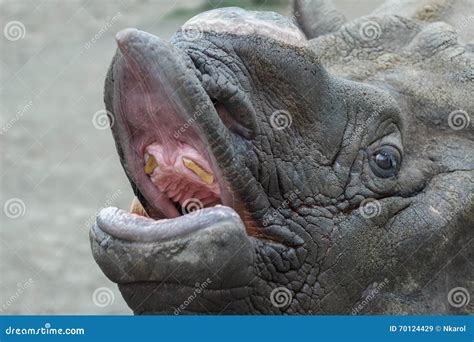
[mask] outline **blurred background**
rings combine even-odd
[[[0,170],[1,174],[0,275],[0,315],[9,314],[131,314],[115,285],[106,278],[94,261],[90,249],[88,232],[100,208],[110,206],[128,208],[132,198],[132,192],[119,161],[105,115],[102,96],[104,78],[115,50],[114,34],[123,28],[136,27],[167,39],[185,22],[197,13],[217,7],[237,6],[257,10],[270,10],[285,14],[290,12],[289,0],[107,0],[103,1],[55,0],[0,0],[0,21],[2,28],[0,39]],[[338,7],[349,19],[369,13],[383,0],[335,0]]]

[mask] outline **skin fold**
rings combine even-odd
[[[452,305],[450,290],[459,286],[472,295],[474,287],[473,229],[474,225],[474,100],[474,57],[470,43],[459,39],[457,30],[442,20],[444,11],[437,11],[436,21],[420,18],[416,8],[402,11],[390,2],[370,16],[347,22],[328,1],[294,2],[294,19],[269,12],[252,12],[233,7],[202,13],[183,25],[168,43],[146,32],[128,28],[117,35],[118,48],[105,81],[105,104],[113,119],[112,130],[120,159],[141,206],[134,202],[135,214],[114,208],[102,209],[90,233],[93,256],[104,273],[118,286],[134,314],[473,314],[473,304]],[[221,193],[220,205],[182,215],[144,172],[144,149],[158,139],[168,144],[185,144],[209,163]],[[452,5],[448,18],[462,14]],[[326,12],[338,20],[327,20]]]

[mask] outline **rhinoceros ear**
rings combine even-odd
[[[378,16],[383,15],[397,15],[408,18],[428,22],[443,21],[453,26],[458,32],[460,40],[465,43],[474,43],[474,8],[472,0],[439,1],[440,0],[386,0],[382,5],[372,12],[372,15]]]
[[[337,10],[331,0],[293,0],[293,14],[299,27],[305,34],[308,39],[314,38],[322,35],[336,31],[346,22],[344,15]]]

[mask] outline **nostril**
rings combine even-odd
[[[239,123],[235,117],[229,111],[223,104],[216,101],[214,106],[220,118],[226,127],[228,127],[231,131],[248,139],[251,138],[252,132],[250,129]]]
[[[195,65],[201,76],[201,81],[202,85],[223,123],[228,128],[234,133],[247,139],[253,138],[258,129],[256,120],[257,116],[256,112],[251,102],[248,94],[239,86],[237,81],[228,79],[225,76],[217,74],[208,74],[209,70],[202,70],[197,67],[195,60]]]

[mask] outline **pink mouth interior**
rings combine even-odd
[[[182,214],[207,207],[214,206],[221,203],[221,194],[219,184],[209,163],[205,157],[197,150],[193,147],[180,141],[167,141],[163,143],[154,142],[145,148],[144,165],[152,155],[155,158],[158,165],[149,176],[152,182],[162,194],[166,195],[175,205],[179,204]],[[213,176],[212,182],[203,180],[201,177],[186,166],[184,160],[190,160],[208,174]]]
[[[131,149],[127,166],[135,181],[141,187],[140,191],[150,204],[148,209],[150,216],[158,219],[167,218],[174,218],[192,211],[221,204],[229,205],[230,201],[226,183],[216,166],[211,163],[205,142],[192,125],[198,115],[207,108],[197,106],[190,111],[189,106],[184,104],[180,96],[186,96],[176,82],[169,80],[167,74],[152,68],[152,63],[165,57],[156,55],[156,59],[145,58],[151,51],[141,52],[146,46],[129,45],[126,35],[119,38],[119,47],[125,57],[117,66],[117,76],[120,95],[118,105],[122,114],[118,121],[122,121],[124,129],[120,134],[131,136]],[[154,157],[157,165],[150,170],[146,170],[150,156]],[[186,109],[193,117],[182,114]],[[116,129],[121,127],[120,122],[116,122]],[[202,177],[203,173],[209,177]]]

